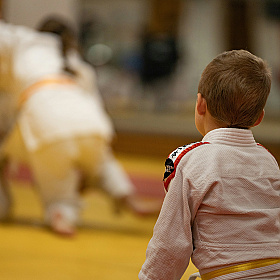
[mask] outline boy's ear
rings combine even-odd
[[[202,93],[198,93],[197,95],[197,99],[196,106],[197,112],[199,115],[203,115],[205,114],[207,109],[207,105],[206,101],[201,94]]]
[[[262,112],[255,123],[254,123],[253,127],[254,127],[260,124],[264,117],[265,111],[263,110]]]

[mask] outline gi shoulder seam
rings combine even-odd
[[[198,142],[191,144],[182,146],[173,151],[166,160],[165,163],[165,171],[163,180],[164,182],[164,188],[167,193],[169,186],[170,182],[174,177],[176,172],[176,168],[183,157],[185,155],[190,151],[202,145],[206,144],[210,144],[210,142]]]

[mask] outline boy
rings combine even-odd
[[[146,260],[139,274],[139,280],[180,279],[188,266],[190,258],[199,270],[203,280],[213,279],[217,280],[230,279],[280,279],[280,172],[276,159],[263,147],[256,143],[250,128],[259,124],[264,116],[264,107],[271,88],[271,73],[264,61],[244,50],[221,53],[206,67],[199,82],[197,100],[195,108],[195,121],[198,131],[204,136],[201,142],[181,147],[171,153],[166,162],[166,169],[164,183],[167,192],[154,232],[147,249]]]

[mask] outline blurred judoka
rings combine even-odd
[[[110,146],[113,134],[113,130],[111,122],[103,108],[95,81],[95,75],[91,67],[83,62],[71,41],[67,41],[67,26],[60,26],[62,34],[53,30],[53,23],[49,22],[41,26],[41,31],[48,31],[56,33],[37,32],[25,27],[12,25],[0,21],[0,122],[0,132],[3,140],[1,146],[1,157],[2,165],[0,192],[0,219],[7,219],[11,215],[12,201],[3,171],[7,160],[11,158],[28,163],[33,175],[39,195],[43,204],[45,221],[56,233],[67,235],[74,234],[82,204],[80,191],[88,178],[100,177],[105,191],[117,201],[139,213],[145,213],[146,209],[134,202],[134,187],[126,174],[111,152]]]

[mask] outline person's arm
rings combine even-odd
[[[146,260],[139,274],[139,280],[177,280],[181,278],[187,268],[193,250],[191,226],[191,214],[186,193],[183,195],[183,176],[179,170],[177,170],[176,175],[171,182],[167,193],[159,216],[155,226],[153,236],[148,245],[146,256]],[[185,180],[184,189],[186,186],[186,182]]]

